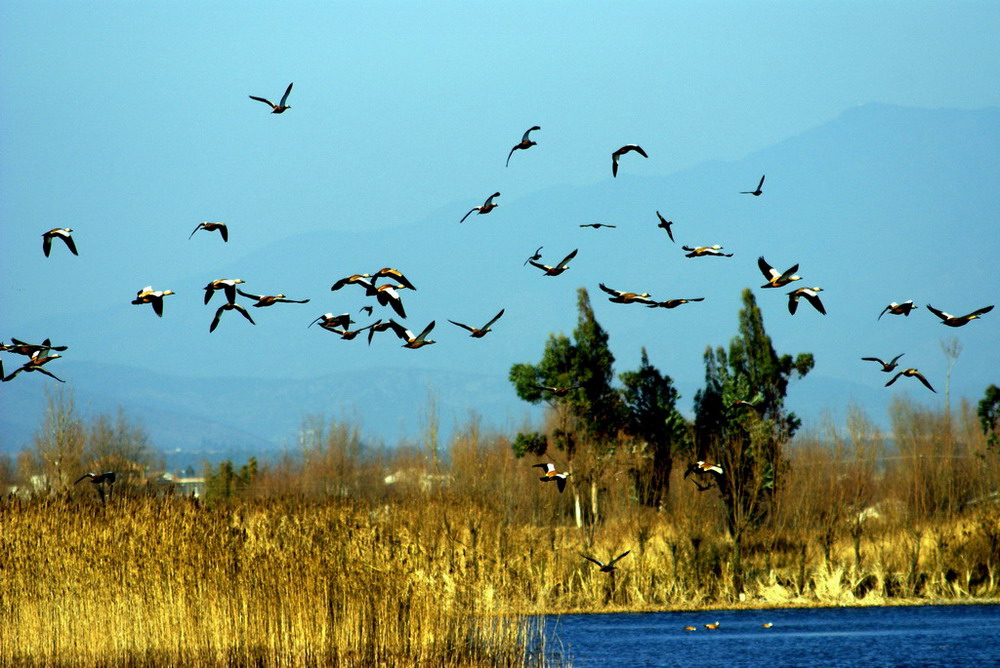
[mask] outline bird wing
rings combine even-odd
[[[630,145],[631,149],[637,152],[641,155],[646,158],[648,158],[648,156],[646,152],[638,145]]]
[[[874,361],[884,366],[890,366],[892,363],[888,365],[880,359],[875,357],[864,357],[860,359],[863,361]],[[894,363],[898,357],[893,360]]]
[[[95,474],[91,472],[88,472],[75,481],[74,484],[77,484],[82,481],[88,478],[94,478]]]
[[[195,233],[203,227],[203,223],[199,223],[189,236],[189,240],[190,239],[192,238],[194,233]]]
[[[611,566],[621,559],[626,556],[630,553],[630,549],[615,558],[608,563],[608,566]]]
[[[65,383],[65,381],[59,378],[52,373],[45,369],[39,366],[35,366],[34,370],[42,373],[58,381],[58,382]]]
[[[805,291],[801,293],[821,314],[826,315],[826,312],[824,306],[821,301],[820,297],[815,293],[811,291]]]
[[[388,325],[399,338],[405,341],[408,341],[414,338],[412,333],[402,325],[390,318]]]
[[[763,256],[759,256],[758,263],[759,268],[766,279],[771,281],[781,276],[772,266],[768,264]]]
[[[530,141],[529,136],[532,131],[541,129],[540,126],[533,126],[523,133],[522,142],[526,142]]]
[[[260,295],[255,295],[244,291],[238,288],[237,287],[236,292],[240,295],[252,299],[259,301],[264,297]]]
[[[221,235],[224,242],[228,242],[228,227],[224,223],[220,223],[218,229]]]
[[[161,295],[159,298],[152,298],[150,302],[154,311],[158,317],[162,317],[163,311],[163,299]]]
[[[994,309],[994,305],[989,305],[991,306],[984,307],[973,312],[964,317],[968,318],[968,317],[972,316],[976,316],[984,314],[989,312]]]
[[[488,208],[494,206],[493,202],[494,198],[499,197],[501,193],[496,192],[488,197],[484,203],[483,208]]]
[[[235,303],[236,297],[236,284],[227,284],[223,286],[225,295],[229,303]]]
[[[425,338],[435,326],[436,321],[431,321],[419,335],[414,338],[414,342],[423,341]]]
[[[473,207],[468,213],[464,215],[460,221],[460,223],[464,222],[465,219],[474,212],[480,210],[481,207]]]
[[[238,304],[234,303],[230,304],[234,309],[241,313],[250,323],[255,325],[255,323],[251,316],[246,310],[245,308]]]
[[[46,257],[49,257],[51,248],[51,236],[47,234],[43,236],[43,251]]]
[[[474,328],[469,326],[449,319],[448,321],[453,324],[474,333],[476,331]]]
[[[895,363],[906,353],[903,353],[898,355],[891,360],[889,364],[891,366],[895,365]]]
[[[527,262],[532,265],[547,272],[554,268],[547,265],[538,262],[530,258]]]
[[[599,288],[606,293],[618,296],[622,294],[620,291],[614,290],[608,287],[602,283],[599,283]]]
[[[536,464],[531,467],[536,467],[545,469],[546,473],[556,470],[554,464],[550,463],[539,463],[541,464]]]
[[[293,83],[290,83],[286,89],[279,103],[282,107],[286,106],[286,102],[289,95],[292,89]]]
[[[273,108],[276,108],[276,105],[270,101],[266,99],[261,97],[249,96],[251,100],[252,99],[267,104]]]
[[[671,229],[672,221],[668,221],[656,210],[656,214],[661,222],[659,226],[666,230],[667,233],[672,242],[675,242]]]
[[[226,311],[226,303],[218,308],[212,322],[210,326],[210,333],[214,331],[217,327],[219,323],[222,314],[225,309]]]
[[[946,320],[953,317],[952,315],[935,308],[931,304],[926,304],[927,308],[933,313],[941,319]]]
[[[918,372],[911,374],[927,387],[927,388],[936,393],[936,391],[922,374]]]
[[[891,379],[885,384],[885,388],[895,383],[898,378],[903,375],[903,372],[899,372]]]
[[[596,564],[603,569],[607,566],[602,562],[596,559],[581,553],[581,555],[583,558]]]
[[[620,152],[615,152],[612,156],[613,162],[612,169],[613,173],[613,177],[617,176],[618,167],[618,163]]]
[[[482,329],[487,329],[491,326],[504,315],[505,309],[501,309],[497,315],[493,317],[490,321],[485,324]]]
[[[514,151],[518,149],[521,145],[519,144],[513,147],[510,151],[510,152],[506,161],[505,167],[509,167],[509,161]]]
[[[563,267],[577,255],[578,249],[574,249],[571,253],[566,256],[561,262],[556,265],[558,267]]]
[[[892,307],[891,303],[890,305],[886,306],[880,314],[878,318],[879,321],[883,315],[892,308]]]
[[[798,300],[800,293],[796,290],[788,293],[789,298],[788,305],[788,310],[793,316],[796,312],[798,304]]]
[[[759,183],[756,190],[760,191],[764,182],[765,178],[766,175],[762,175],[762,176]]]

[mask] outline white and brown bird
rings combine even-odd
[[[529,136],[531,132],[542,129],[537,125],[530,128],[523,134],[522,139],[518,144],[514,145],[509,154],[505,166],[509,166],[510,159],[514,151],[519,150],[525,150],[538,143],[532,140],[531,140]]]
[[[47,258],[50,254],[53,238],[60,238],[74,255],[78,255],[77,249],[75,243],[71,235],[73,231],[71,228],[55,228],[43,233],[43,252]]]
[[[536,385],[535,388],[544,392],[547,392],[553,396],[558,397],[564,397],[574,390],[579,389],[580,385],[575,385],[563,387],[559,386],[550,386]]]
[[[804,298],[818,311],[825,316],[826,312],[818,293],[824,290],[820,287],[802,287],[789,292],[788,295],[789,300],[788,305],[789,312],[794,315],[797,309],[799,299]]]
[[[315,324],[319,323],[319,326],[325,329],[346,329],[354,322],[349,313],[344,313],[337,315],[330,313],[326,313],[313,320],[307,327],[308,328]]]
[[[67,350],[69,346],[52,346],[50,338],[46,338],[41,344],[30,344],[13,337],[11,337],[12,344],[6,344],[0,343],[0,351],[7,352],[32,357],[36,355],[36,353],[50,351],[57,351],[61,352]]]
[[[901,353],[893,358],[887,363],[876,357],[864,357],[860,359],[863,361],[873,361],[879,363],[882,367],[881,371],[887,373],[891,372],[898,366],[897,361],[906,353]]]
[[[531,265],[543,270],[543,276],[557,276],[569,269],[568,263],[576,256],[578,249],[575,249],[558,263],[554,266],[551,266],[543,264],[534,260],[528,260]]]
[[[581,557],[598,565],[601,572],[611,573],[616,569],[615,564],[630,553],[630,550],[625,552],[610,560],[609,562],[605,563],[597,559],[581,553]]]
[[[902,376],[915,377],[929,389],[936,394],[936,391],[922,374],[916,368],[910,368],[899,372],[890,380],[884,385],[887,387],[893,384]]]
[[[784,272],[779,272],[766,262],[763,256],[758,257],[758,267],[768,282],[760,287],[765,288],[776,288],[783,287],[794,281],[801,280],[800,276],[794,275],[800,265],[795,264]]]
[[[212,281],[204,287],[205,293],[204,303],[208,304],[215,292],[219,290],[223,290],[228,303],[234,303],[236,299],[236,285],[245,283],[244,279],[217,279]]]
[[[189,236],[189,241],[197,231],[202,230],[208,231],[210,232],[215,231],[219,232],[224,242],[228,242],[228,227],[226,223],[222,222],[210,222],[206,221],[200,223]]]
[[[892,302],[882,310],[878,318],[880,320],[887,312],[892,315],[900,315],[908,317],[912,310],[918,308],[910,299],[902,303]]]
[[[993,310],[994,304],[984,307],[962,316],[954,316],[948,313],[935,308],[927,303],[926,308],[942,320],[942,324],[952,327],[960,327],[965,325],[975,319],[979,319],[984,314]]]
[[[272,109],[271,113],[280,114],[292,107],[286,104],[289,95],[293,87],[293,83],[289,83],[278,104],[274,104],[269,100],[265,98],[253,96],[248,96],[252,99],[269,105]]]
[[[762,186],[765,179],[765,175],[762,176],[757,187],[754,191],[741,191],[741,194],[750,194],[754,196],[760,196],[762,193]]]
[[[163,311],[163,297],[175,294],[172,290],[153,290],[152,286],[146,286],[137,292],[137,296],[131,303],[135,305],[147,304],[151,304],[154,311],[157,316],[162,317]]]
[[[397,335],[400,339],[404,341],[403,347],[412,349],[416,349],[436,343],[434,340],[426,338],[435,325],[435,321],[431,321],[420,334],[414,336],[413,332],[407,329],[402,325],[390,319],[389,326]]]
[[[500,192],[496,192],[487,198],[483,205],[474,207],[460,220],[460,224],[474,212],[478,212],[479,215],[489,214],[490,212],[499,205],[493,201],[494,199],[500,196]]]
[[[66,382],[43,367],[45,364],[61,357],[59,354],[51,353],[51,350],[39,350],[32,354],[28,361],[8,375],[4,376],[2,366],[0,366],[0,378],[2,378],[2,382],[9,382],[21,372],[38,372],[50,377],[62,383]]]
[[[641,293],[626,292],[612,289],[608,287],[603,283],[599,283],[599,288],[603,291],[610,295],[609,302],[625,304],[637,303],[656,306],[656,302],[650,299],[650,294],[645,292]]]
[[[656,214],[659,220],[657,227],[665,230],[667,233],[671,241],[676,243],[673,236],[672,229],[673,221],[668,221],[662,216],[657,209]]]
[[[505,309],[501,309],[493,318],[480,328],[476,328],[451,320],[449,322],[470,332],[470,336],[474,338],[481,338],[491,331],[491,326],[504,315]]]
[[[638,145],[634,144],[626,144],[612,153],[612,165],[613,177],[617,176],[620,157],[627,153],[634,151],[646,158],[648,158],[648,156],[644,150]]]
[[[397,282],[398,283],[397,288],[404,288],[416,291],[416,288],[403,274],[400,270],[388,267],[384,267],[371,275],[372,281],[381,278],[388,278]]]
[[[690,258],[693,257],[714,256],[723,257],[732,257],[733,253],[722,253],[723,246],[717,244],[710,246],[698,247],[682,246],[682,250],[688,251],[685,256]]]
[[[564,492],[568,476],[572,474],[569,472],[559,472],[553,463],[545,463],[543,464],[536,464],[532,466],[544,469],[544,474],[539,478],[543,482],[556,482],[560,493]]]
[[[220,321],[223,312],[233,310],[237,311],[253,325],[256,324],[248,312],[240,305],[234,302],[227,302],[218,308],[210,326],[210,333],[215,331]]]
[[[310,299],[300,300],[296,300],[288,298],[284,294],[270,295],[256,295],[237,289],[237,293],[250,299],[256,300],[256,303],[252,304],[253,307],[264,307],[271,306],[278,303],[297,303],[301,304],[310,302]]]

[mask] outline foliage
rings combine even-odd
[[[991,384],[986,390],[984,398],[979,403],[977,412],[983,433],[987,436],[987,445],[991,449],[1000,453],[1000,430],[997,425],[1000,421],[1000,387]]]

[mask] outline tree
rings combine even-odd
[[[979,402],[977,412],[983,432],[987,437],[987,448],[1000,451],[1000,430],[997,425],[1000,421],[1000,387],[991,384],[986,390],[984,398]]]
[[[49,491],[66,491],[82,473],[82,462],[85,440],[84,424],[76,412],[72,391],[61,388],[53,390],[46,390],[47,405],[42,424],[34,438],[34,447],[28,456],[20,459],[23,477],[30,482],[33,476],[38,476],[32,483]]]
[[[735,543],[738,573],[742,534],[745,529],[760,522],[765,517],[778,484],[783,463],[782,448],[800,426],[800,419],[783,407],[791,377],[804,377],[814,366],[813,356],[807,353],[778,356],[764,328],[763,317],[751,290],[745,289],[742,294],[743,307],[739,313],[738,335],[731,340],[728,352],[721,348],[705,350],[706,386],[695,396],[695,444],[698,457],[722,465],[724,473],[718,480],[725,504],[729,529]]]
[[[680,397],[669,376],[662,375],[658,369],[650,364],[646,349],[642,348],[639,370],[621,373],[619,377],[623,385],[621,394],[628,416],[626,431],[632,436],[642,441],[650,453],[648,484],[639,485],[640,500],[646,505],[659,508],[667,497],[675,448],[688,439],[688,425],[676,408],[676,402]]]

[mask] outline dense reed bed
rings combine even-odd
[[[893,449],[859,411],[851,411],[847,424],[800,436],[787,453],[787,468],[768,517],[748,530],[738,545],[729,534],[717,488],[700,493],[675,465],[668,497],[660,509],[639,504],[635,471],[643,455],[624,442],[613,456],[589,463],[580,457],[565,493],[540,482],[531,461],[512,457],[509,437],[483,433],[475,419],[440,452],[433,437],[417,448],[365,455],[356,430],[337,424],[314,431],[314,440],[281,461],[247,468],[220,489],[216,470],[210,495],[198,501],[123,482],[105,502],[84,484],[38,497],[0,500],[0,665],[527,665],[541,663],[543,640],[529,615],[577,611],[648,610],[734,606],[839,605],[996,600],[1000,592],[999,464],[967,408],[957,418],[903,404],[895,408]],[[582,553],[605,560],[629,550],[614,573],[601,573]]]

